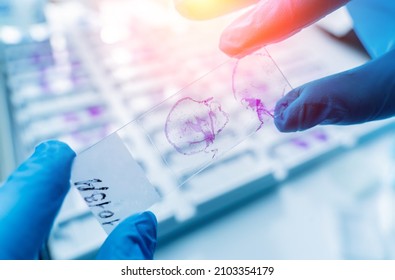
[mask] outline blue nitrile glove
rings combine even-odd
[[[102,246],[97,256],[97,259],[112,259],[125,260],[127,259],[152,260],[156,245],[156,230],[157,222],[156,218],[152,212],[145,212],[141,214],[132,216],[126,219],[113,230]]]
[[[32,156],[28,159],[10,176],[5,184],[0,187],[0,259],[37,259],[39,252],[48,236],[55,217],[60,208],[64,198],[69,189],[71,167],[75,154],[66,144],[56,141],[49,141],[38,146]],[[137,259],[152,258],[156,242],[156,220],[152,214],[144,214],[131,217],[121,224],[108,238],[103,247],[103,251],[98,255],[102,258]],[[123,246],[131,250],[118,249],[120,242],[124,242]],[[113,244],[115,247],[111,250],[107,249]]]
[[[395,52],[390,50],[395,48],[395,33],[394,22],[395,1],[356,0],[351,2],[349,8],[355,24],[356,31],[369,52],[373,57],[377,57],[388,51],[387,54],[361,67],[309,83],[293,90],[284,97],[278,101],[275,111],[275,123],[280,131],[288,132],[307,129],[318,124],[353,124],[391,117],[395,114]],[[223,32],[220,43],[220,48],[230,56],[241,57],[257,50],[266,45],[280,41],[290,36],[334,10],[348,2],[347,0],[268,0],[258,2],[257,5],[237,19]],[[205,18],[205,11],[202,6],[192,5],[196,0],[180,0],[175,2],[179,11],[187,17],[198,18]],[[211,6],[216,8],[214,15],[219,15],[239,7],[231,1],[233,8],[222,4],[223,0],[211,0]]]
[[[275,113],[275,123],[280,131],[289,132],[307,129],[319,124],[338,124],[343,125],[360,123],[387,118],[395,115],[395,49],[388,53],[360,67],[308,83],[293,90],[277,102]]]

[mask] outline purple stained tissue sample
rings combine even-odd
[[[297,146],[301,148],[302,148],[306,149],[310,147],[310,144],[306,141],[300,138],[293,138],[292,140],[291,138],[291,143],[292,143]]]
[[[189,97],[186,97],[179,100],[172,108],[167,118],[165,128],[165,132],[168,142],[180,153],[186,155],[190,155],[202,152],[213,152],[213,158],[217,150],[213,146],[214,143],[217,136],[225,127],[229,120],[228,114],[221,110],[221,105],[213,100],[213,97],[200,101],[195,100]]]
[[[268,110],[260,99],[252,97],[243,97],[240,101],[242,105],[246,107],[248,109],[255,111],[260,122],[260,126],[256,129],[258,130],[261,128],[264,123],[265,118],[268,114],[269,115],[273,117],[273,113]]]
[[[100,116],[103,112],[103,107],[99,106],[92,106],[87,109],[89,113],[92,117],[96,117]]]
[[[314,135],[316,139],[320,140],[320,141],[324,142],[328,140],[328,135],[323,132],[316,132]]]
[[[246,109],[254,111],[256,114],[260,123],[257,129],[258,131],[270,117],[273,118],[274,109],[276,101],[284,94],[286,86],[284,79],[278,71],[270,57],[264,54],[253,54],[242,59],[236,62],[233,72],[232,79],[232,88],[235,99],[241,103]]]

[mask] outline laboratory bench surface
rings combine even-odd
[[[195,226],[169,241],[159,243],[155,259],[391,259],[395,257],[395,180],[392,174],[395,166],[395,132],[388,131],[374,139],[333,157],[265,192],[251,200],[235,207]]]

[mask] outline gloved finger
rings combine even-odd
[[[32,259],[37,258],[40,249],[45,239],[48,235],[55,217],[62,204],[63,200],[69,189],[69,182],[72,162],[75,154],[66,144],[56,141],[49,141],[38,146],[32,156],[19,166],[17,170],[9,177],[7,181],[0,189],[0,259]]]
[[[280,131],[288,132],[304,130],[319,124],[337,124],[344,125],[361,123],[390,117],[395,115],[395,62],[395,49],[385,55],[364,65],[354,69],[318,80],[311,82],[293,90],[280,100],[277,103],[275,110],[275,124]]]
[[[115,228],[108,237],[100,249],[96,259],[104,259],[120,260],[133,259],[138,260],[152,260],[157,241],[157,234],[156,230],[157,226],[157,220],[153,213],[149,212],[146,212],[129,217]]]
[[[268,0],[259,2],[253,9],[237,19],[228,27],[224,31],[221,37],[220,44],[221,50],[230,56],[237,57],[242,57],[259,49],[266,45],[280,41],[296,33],[306,26],[311,24],[348,2],[350,0]]]
[[[196,20],[201,20],[214,18],[231,12],[242,8],[257,2],[260,0],[174,0],[175,7],[179,12],[182,15],[188,18]]]

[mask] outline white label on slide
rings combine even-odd
[[[75,159],[72,172],[72,183],[79,191],[85,201],[100,223],[108,234],[124,219],[133,214],[146,210],[161,199],[160,195],[146,177],[143,170],[133,158],[116,132],[80,154]]]

